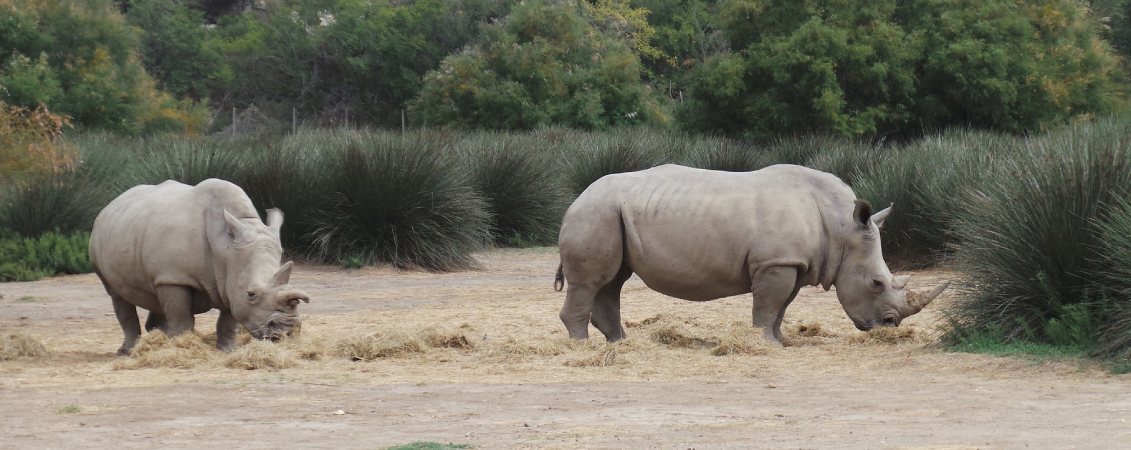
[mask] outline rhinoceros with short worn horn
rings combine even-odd
[[[234,346],[236,329],[242,324],[254,338],[275,340],[300,329],[297,304],[310,301],[308,295],[288,285],[293,263],[281,264],[282,250],[279,234],[283,221],[282,211],[269,209],[266,224],[262,222],[250,199],[238,186],[224,180],[208,179],[193,187],[170,180],[157,185],[141,185],[133,187],[108,204],[96,217],[90,239],[89,252],[93,267],[111,298],[117,318],[126,338],[117,354],[128,354],[140,334],[137,307],[151,311],[145,325],[147,331],[158,327],[171,336],[194,329],[195,315],[215,308],[221,311],[216,325],[218,349],[229,350]]]
[[[946,284],[925,295],[906,291],[910,276],[893,276],[881,256],[880,230],[892,207],[873,214],[870,204],[857,199],[850,187],[834,175],[794,165],[777,165],[751,172],[724,172],[666,165],[646,170],[605,176],[590,185],[565,212],[560,232],[560,264],[554,288],[559,289],[568,281],[567,296],[559,316],[573,339],[586,339],[590,321],[612,342],[625,336],[620,314],[620,293],[623,283],[635,272],[650,288],[673,297],[697,302],[753,292],[753,322],[770,342],[780,344],[783,312],[804,285],[836,286],[836,295],[857,329],[868,330],[878,325],[896,326],[905,318],[918,312],[945,289]]]

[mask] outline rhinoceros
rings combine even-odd
[[[214,308],[221,311],[216,326],[218,348],[229,351],[235,344],[235,332],[241,323],[254,338],[275,340],[299,330],[301,322],[297,314],[298,302],[309,302],[308,295],[288,284],[293,262],[281,264],[282,248],[279,236],[284,214],[276,209],[267,210],[267,224],[262,222],[252,202],[241,188],[227,181],[210,178],[192,186],[170,180],[157,185],[139,185],[128,190],[107,205],[96,217],[89,243],[89,254],[94,269],[112,300],[114,310],[125,337],[118,354],[129,354],[140,334],[137,306],[150,311],[144,327],[148,330],[158,328],[172,336],[194,329],[196,315]]]
[[[724,172],[669,165],[644,170],[604,176],[590,185],[565,212],[559,235],[560,262],[554,288],[559,291],[568,280],[567,296],[559,316],[573,339],[587,339],[590,321],[611,342],[625,337],[620,311],[620,290],[634,272],[654,291],[684,300],[703,301],[747,293],[753,293],[753,324],[771,344],[781,345],[784,312],[803,286],[834,287],[842,307],[858,329],[866,331],[878,325],[898,326],[902,319],[917,313],[948,286],[948,282],[928,293],[908,292],[909,276],[893,276],[881,255],[880,230],[893,207],[874,213],[868,202],[857,199],[851,188],[835,175],[795,165],[776,165],[750,172]]]

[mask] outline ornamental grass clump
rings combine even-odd
[[[960,344],[964,337],[985,335],[992,331],[1006,340],[1086,347],[1096,342],[1094,330],[1112,322],[1111,308],[1104,299],[1104,281],[1094,275],[1108,271],[1101,254],[1104,244],[1101,222],[1113,212],[1113,204],[1131,194],[1131,125],[1107,121],[1079,125],[1027,141],[1014,157],[998,162],[977,191],[962,197],[957,208],[953,230],[961,246],[956,256],[959,268],[967,277],[964,291],[946,312],[951,323],[944,338],[953,344]]]
[[[491,240],[488,204],[472,184],[470,171],[452,156],[450,138],[444,134],[421,132],[408,134],[366,133],[351,137],[344,148],[329,150],[325,156],[325,169],[334,175],[326,178],[328,197],[324,203],[312,206],[311,256],[322,262],[339,263],[350,258],[359,258],[367,264],[386,263],[399,268],[419,268],[436,271],[467,269],[478,265],[471,254]]]
[[[460,156],[472,167],[472,183],[486,201],[487,211],[490,215],[490,233],[495,244],[513,246],[548,245],[556,242],[558,226],[568,201],[556,158],[537,141],[527,137],[497,133],[477,133],[463,139],[457,144]]]

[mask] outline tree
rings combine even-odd
[[[469,128],[526,129],[545,124],[558,124],[588,129],[600,129],[617,125],[663,120],[663,116],[647,87],[641,81],[641,67],[638,56],[616,34],[600,29],[596,22],[609,16],[596,16],[573,1],[534,1],[520,3],[502,22],[484,27],[482,36],[473,46],[444,60],[439,68],[426,75],[422,90],[410,106],[415,122]]]
[[[756,135],[821,131],[849,136],[912,135],[948,126],[970,126],[1018,132],[1037,130],[1077,115],[1107,111],[1112,104],[1114,57],[1099,35],[1096,23],[1084,5],[1072,0],[1015,1],[921,0],[903,2],[846,0],[767,2],[759,0],[727,0],[721,5],[718,22],[734,52],[711,56],[690,74],[691,98],[680,111],[681,123],[692,129]]]

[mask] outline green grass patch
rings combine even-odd
[[[57,412],[59,414],[76,414],[82,412],[82,407],[76,404],[69,404],[60,408]]]

